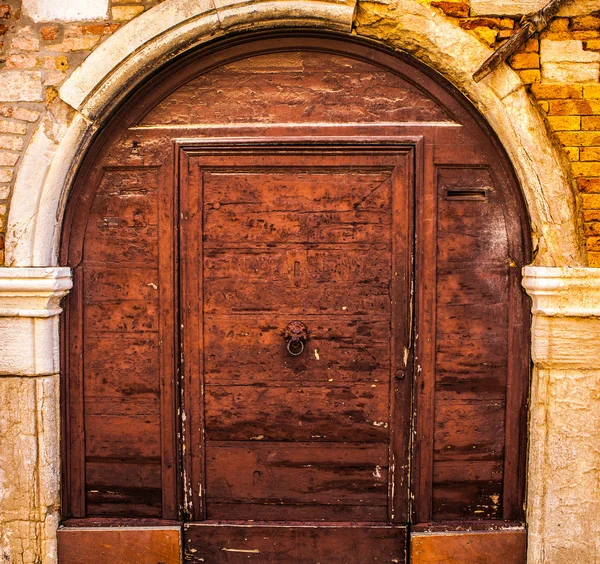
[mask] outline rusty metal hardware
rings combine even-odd
[[[283,334],[284,338],[287,342],[287,349],[289,354],[293,356],[300,356],[303,352],[310,332],[305,324],[300,321],[292,321],[287,326]]]

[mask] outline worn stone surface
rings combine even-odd
[[[528,562],[555,564],[567,562],[578,564],[596,563],[600,557],[600,432],[600,342],[597,337],[600,332],[600,269],[559,269],[526,267],[524,271],[524,285],[533,300],[532,350],[534,363],[531,391],[527,512],[529,531]]]
[[[35,102],[43,100],[43,96],[41,75],[39,71],[6,71],[2,73],[2,88],[0,88],[0,101],[6,102],[7,101],[12,102],[16,101],[25,102]]]
[[[58,520],[60,497],[59,429],[58,408],[58,375],[39,378],[0,377],[0,443],[2,447],[0,454],[0,552],[4,562],[19,564],[52,564],[56,562],[56,548],[55,533]]]
[[[78,0],[74,1],[56,0],[23,0],[22,7],[24,14],[32,19],[36,22],[61,21],[79,21],[104,19],[108,11],[109,0]]]

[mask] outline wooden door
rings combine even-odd
[[[204,46],[159,72],[118,110],[85,158],[72,191],[64,223],[61,262],[73,268],[74,288],[66,303],[62,334],[64,514],[68,524],[184,524],[188,561],[346,561],[404,560],[407,523],[413,531],[507,528],[523,521],[529,343],[528,301],[520,285],[520,269],[532,259],[527,212],[508,159],[493,134],[469,103],[440,77],[414,60],[353,37],[298,30],[283,30],[237,37]],[[297,357],[287,353],[284,331],[291,321],[304,322],[310,331],[305,351]]]
[[[410,377],[406,378],[410,333],[409,298],[412,249],[412,151],[407,147],[385,148],[327,145],[323,139],[317,146],[285,145],[188,149],[181,160],[183,328],[186,483],[186,558],[192,562],[405,562],[408,515]],[[308,340],[298,350],[288,349],[283,335],[288,323],[300,320],[308,329]]]

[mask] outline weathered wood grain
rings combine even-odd
[[[195,563],[206,562],[220,562],[233,564],[251,562],[259,563],[292,562],[299,564],[313,564],[317,562],[337,562],[341,557],[346,564],[354,564],[396,562],[400,564],[405,563],[406,527],[396,526],[346,524],[342,525],[319,525],[310,523],[302,526],[274,525],[187,524],[184,528],[185,543],[184,548],[184,556],[187,561]]]
[[[207,460],[206,477],[209,515],[213,503],[278,505],[281,519],[286,519],[287,506],[311,506],[315,520],[322,519],[321,506],[353,506],[365,508],[365,516],[373,506],[387,506],[388,472],[388,446],[384,444],[378,445],[363,444],[267,443],[257,442],[233,443],[208,441],[206,446]],[[331,513],[329,508],[325,508],[326,514]]]
[[[58,558],[62,564],[87,564],[91,562],[119,564],[133,563],[140,564],[180,564],[182,544],[180,527],[142,527],[114,528],[101,527],[97,528],[59,528],[57,535],[58,539]]]
[[[263,385],[245,386],[222,386],[214,385],[206,386],[205,409],[207,440],[216,440],[337,441],[362,442],[379,441],[384,442],[389,439],[389,387],[360,383],[354,385],[322,386],[267,386]]]
[[[411,563],[417,564],[526,564],[526,531],[522,528],[508,531],[464,531],[437,533],[416,533],[411,536]]]
[[[257,315],[242,316],[205,316],[205,383],[210,384],[238,384],[295,382],[300,383],[328,383],[333,387],[343,382],[369,382],[376,386],[387,386],[390,370],[389,320],[377,320],[347,316],[313,316],[305,319],[311,332],[305,354],[294,358],[288,354],[282,337],[284,329],[289,321],[289,315]]]
[[[261,55],[230,63],[188,82],[157,106],[143,121],[143,125],[166,124],[246,123],[251,122],[266,123],[297,122],[306,123],[323,122],[340,123],[363,122],[428,121],[439,122],[450,121],[447,113],[421,90],[388,71],[373,68],[369,63],[337,55],[314,52],[298,51],[289,53]]]

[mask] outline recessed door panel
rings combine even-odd
[[[367,147],[274,147],[268,152],[250,145],[241,155],[188,149],[182,157],[182,246],[184,262],[183,294],[190,307],[183,346],[186,371],[184,398],[186,416],[201,426],[200,434],[191,429],[186,450],[202,454],[190,468],[189,523],[186,549],[191,557],[231,563],[236,550],[266,550],[269,556],[257,561],[283,562],[283,552],[251,530],[262,548],[235,548],[236,539],[255,522],[289,522],[287,528],[269,527],[269,535],[286,542],[306,537],[312,549],[297,543],[298,560],[319,555],[326,559],[332,546],[351,552],[345,537],[363,536],[376,561],[392,554],[403,562],[404,526],[376,528],[358,526],[356,522],[401,523],[408,522],[408,450],[410,398],[404,377],[408,362],[410,266],[411,262],[412,150],[402,146],[383,151]],[[307,333],[297,343],[285,332],[291,322],[304,324]],[[206,533],[206,526],[192,524],[227,520],[229,526]],[[369,541],[381,533],[392,542],[388,545]],[[188,322],[198,329],[190,334]]]

